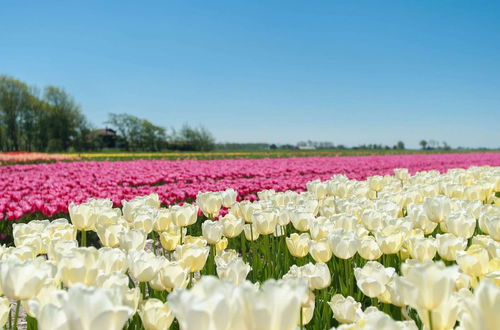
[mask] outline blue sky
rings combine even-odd
[[[37,1],[3,0],[0,9],[0,72],[38,86],[51,84],[64,87],[76,99],[91,122],[101,127],[109,112],[127,113],[146,118],[158,125],[178,128],[184,123],[206,126],[219,141],[293,143],[308,139],[350,145],[365,143],[395,144],[400,139],[410,147],[416,147],[421,139],[446,141],[453,146],[477,146],[500,147],[500,1],[434,1],[411,0],[399,1],[236,1]]]

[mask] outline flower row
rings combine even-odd
[[[349,157],[316,157],[302,158],[215,160],[207,161],[169,161],[161,160],[114,162],[75,162],[48,164],[6,166],[0,168],[0,216],[9,219],[18,219],[27,214],[38,212],[50,217],[59,212],[66,212],[70,202],[81,203],[90,198],[110,198],[115,206],[121,205],[121,201],[157,192],[162,204],[169,205],[182,201],[195,200],[198,191],[218,191],[230,187],[238,191],[239,199],[255,200],[255,193],[264,189],[304,191],[306,183],[315,179],[325,180],[336,174],[343,174],[352,179],[362,180],[370,176],[390,174],[394,168],[403,167],[408,168],[411,173],[432,169],[443,172],[450,168],[464,168],[474,165],[500,165],[500,153],[480,153],[474,154],[416,155]]]

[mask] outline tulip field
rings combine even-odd
[[[76,156],[69,155],[55,154],[51,154],[36,152],[0,152],[0,165],[4,164],[27,163],[55,162],[56,161],[68,161],[76,159]]]
[[[102,162],[92,161],[0,166],[0,212],[8,244],[0,246],[0,326],[9,329],[72,330],[117,329],[252,330],[319,329],[498,329],[500,324],[500,153],[473,153],[467,154],[256,159],[190,160],[177,161],[149,160]]]
[[[471,153],[469,154],[434,154],[350,157],[315,157],[293,158],[254,159],[188,160],[176,161],[160,160],[63,162],[47,164],[0,166],[0,216],[10,220],[20,219],[27,214],[38,212],[43,216],[50,217],[62,212],[67,213],[70,202],[81,203],[90,198],[110,198],[115,207],[120,206],[122,200],[127,200],[152,193],[157,193],[163,206],[179,202],[195,200],[198,191],[216,191],[232,188],[238,191],[238,198],[254,200],[257,192],[264,189],[303,191],[307,182],[317,179],[325,180],[336,174],[343,174],[352,179],[363,180],[370,176],[390,174],[394,168],[408,168],[411,173],[426,170],[436,170],[442,172],[448,169],[485,165],[500,166],[500,153]]]

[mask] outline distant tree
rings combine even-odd
[[[398,141],[396,145],[397,149],[402,150],[406,149],[405,148],[405,145],[403,141]]]
[[[166,132],[165,128],[157,126],[147,120],[128,114],[116,114],[110,113],[106,123],[113,127],[118,132],[117,142],[118,146],[128,151],[134,150],[149,151],[160,151],[166,145]]]
[[[215,140],[213,136],[206,128],[202,127],[197,128],[193,128],[186,124],[185,123],[178,133],[176,140],[177,144],[182,150],[203,151],[212,151],[215,147]]]
[[[428,143],[428,148],[431,149],[438,149],[439,147],[439,142],[435,140],[429,140]]]
[[[427,146],[427,141],[425,140],[421,140],[419,143],[423,151],[424,150],[425,150]]]
[[[29,91],[29,87],[24,83],[11,77],[2,75],[0,78],[0,133],[0,142],[3,150],[20,150],[21,145],[21,128],[24,114],[28,105],[30,96]]]
[[[276,144],[271,144],[269,147],[269,149],[274,150],[278,149],[277,148]]]
[[[442,142],[443,146],[443,150],[444,150],[448,151],[452,149],[450,145],[446,144],[448,143],[444,141]]]
[[[269,149],[269,144],[267,143],[216,143],[215,148],[217,150],[264,150]]]
[[[0,146],[1,150],[54,151],[67,150],[75,141],[78,135],[78,129],[86,122],[78,107],[70,96],[61,89],[56,87],[50,86],[45,89],[42,96],[37,88],[30,86],[12,77],[0,75]]]
[[[297,147],[293,145],[289,144],[283,144],[285,145],[281,145],[280,148],[280,149],[291,150],[297,149]]]
[[[86,121],[80,110],[79,106],[74,102],[73,98],[62,89],[54,86],[45,87],[43,99],[49,105],[48,112],[48,121],[49,125],[45,128],[48,130],[48,139],[47,151],[65,151],[81,136],[82,131],[86,131]]]

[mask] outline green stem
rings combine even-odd
[[[429,325],[429,329],[431,330],[433,329],[432,318],[432,311],[430,310],[428,310]]]
[[[246,240],[244,236],[244,232],[243,231],[240,235],[241,241],[241,247],[242,257],[245,262],[246,260],[246,251],[245,240]]]
[[[216,249],[215,244],[210,244],[210,248],[209,263],[209,275],[215,275],[215,259]]]
[[[195,273],[190,272],[189,277],[188,289],[189,288],[191,288],[193,284],[194,274]]]
[[[9,312],[8,319],[9,329],[12,329],[12,312],[11,308],[9,308]]]
[[[178,227],[180,228],[180,245],[184,244],[183,243],[183,228],[182,226]]]
[[[152,246],[154,255],[157,256],[157,249],[156,245],[157,241],[155,232],[153,230],[151,233],[151,238],[153,241]]]
[[[17,327],[19,314],[20,306],[21,305],[20,301],[17,301],[16,304],[16,308],[14,322],[13,329],[17,330],[18,329]]]
[[[302,330],[304,329],[303,320],[303,309],[301,306],[300,311],[300,329]]]
[[[140,290],[143,296],[144,301],[146,298],[146,283],[144,282],[139,282],[139,284]]]
[[[323,289],[323,313],[322,318],[325,323],[326,321],[328,326],[329,325],[330,319],[328,311],[329,311],[327,300],[327,294],[328,288],[324,288],[326,289]]]
[[[82,247],[86,247],[87,245],[86,232],[85,230],[81,230],[81,245]]]

